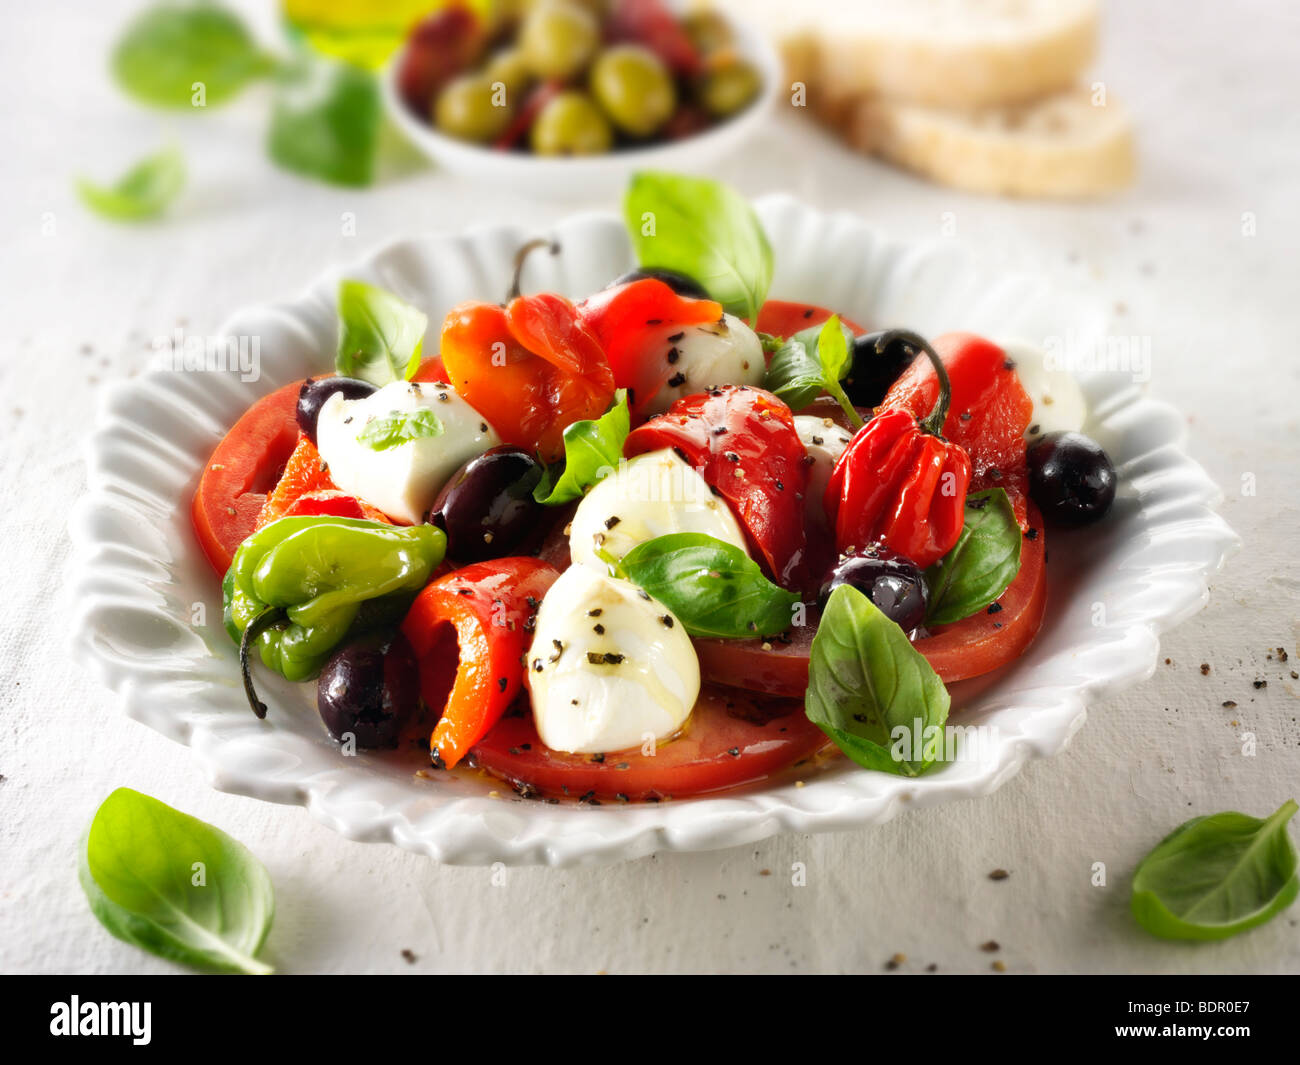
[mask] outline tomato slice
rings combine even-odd
[[[1045,535],[1038,510],[1029,502],[1028,515],[1033,536],[1026,532],[1022,547],[1020,572],[997,602],[1001,609],[993,614],[982,612],[952,624],[936,628],[929,636],[914,643],[945,683],[972,678],[994,670],[1018,658],[1032,641],[1042,623],[1046,605]],[[789,697],[802,697],[807,687],[809,654],[815,626],[809,625],[793,631],[791,641],[702,639],[694,640],[703,676],[718,683]]]
[[[200,546],[212,567],[220,574],[226,573],[236,549],[254,530],[268,493],[273,489],[297,443],[299,431],[296,419],[296,406],[301,380],[276,390],[250,407],[219,443],[204,468],[191,507],[191,517]]]
[[[648,757],[639,749],[603,755],[574,755],[550,750],[540,742],[531,713],[505,718],[470,752],[471,763],[504,780],[528,797],[567,798],[589,801],[652,801],[703,794],[760,781],[814,754],[826,741],[825,735],[804,714],[802,700],[776,699],[733,690],[705,687],[681,736],[661,745]]]
[[[835,312],[819,305],[779,300],[767,300],[761,308],[756,323],[756,331],[783,338],[787,338],[805,329],[822,324]],[[841,314],[841,321],[856,334],[860,335],[867,330]]]

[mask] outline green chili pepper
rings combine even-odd
[[[324,516],[283,517],[255,533],[240,545],[223,582],[224,618],[228,634],[241,645],[241,663],[250,704],[260,718],[267,710],[253,693],[247,658],[254,644],[264,665],[294,682],[316,677],[331,652],[353,628],[366,622],[358,617],[364,604],[370,616],[401,616],[402,610],[424,586],[445,553],[445,533],[433,525],[402,527],[358,519]]]

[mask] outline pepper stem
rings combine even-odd
[[[945,365],[926,339],[911,330],[896,329],[883,332],[875,342],[876,354],[882,354],[890,342],[898,341],[924,352],[934,368],[939,384],[939,395],[929,415],[917,421],[924,432],[941,437],[951,401],[951,383]]]
[[[267,705],[258,698],[253,684],[249,652],[253,643],[265,630],[285,617],[285,609],[269,607],[253,619],[244,630],[241,637],[239,655],[241,672],[245,693],[250,706],[257,718],[265,719],[267,712]]]
[[[531,252],[543,247],[548,249],[551,255],[557,255],[561,249],[558,241],[551,238],[540,237],[531,240],[522,245],[516,253],[514,260],[512,284],[507,294],[507,301],[518,298],[521,294],[521,285],[522,273],[525,262]]]

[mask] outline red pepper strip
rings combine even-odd
[[[494,149],[508,151],[516,147],[527,136],[536,118],[547,104],[565,88],[563,81],[551,80],[540,83],[530,90],[518,112],[507,127],[505,131],[493,144]]]
[[[547,462],[563,455],[563,430],[574,421],[597,418],[609,408],[614,396],[614,378],[598,339],[579,318],[571,302],[555,294],[538,294],[512,299],[507,308],[480,302],[461,303],[448,314],[441,332],[441,357],[446,371],[458,393],[491,423],[505,442],[539,452]]]
[[[1027,529],[1027,477],[1024,434],[1032,416],[1033,405],[1004,351],[989,341],[971,334],[950,332],[932,342],[951,378],[951,403],[942,429],[944,437],[968,451],[972,467],[971,491],[1000,486],[1007,489],[1022,529]],[[936,403],[940,387],[932,364],[918,357],[890,389],[882,402],[882,408],[901,409],[922,418]]]
[[[804,577],[805,543],[803,500],[808,478],[804,447],[798,436],[789,407],[770,392],[746,386],[726,385],[677,400],[667,411],[630,433],[623,450],[628,457],[665,448],[677,450],[728,503],[775,580],[786,587],[798,586]]]
[[[451,768],[490,730],[520,692],[524,673],[524,656],[531,641],[538,603],[558,576],[556,569],[534,558],[515,557],[477,563],[452,572],[432,582],[417,597],[401,627],[420,665],[421,692],[428,706],[442,711],[431,738],[430,751],[435,763]]]
[[[837,462],[827,486],[823,502],[835,530],[836,549],[847,554],[878,541],[925,569],[953,548],[963,528],[965,499],[971,478],[971,459],[961,447],[931,433],[906,410],[884,410],[859,430]],[[942,416],[942,397],[935,412]]]
[[[578,314],[599,340],[613,373],[616,387],[629,389],[629,403],[634,422],[642,420],[644,410],[675,370],[667,357],[673,345],[665,339],[686,326],[709,324],[719,320],[724,312],[718,302],[680,296],[664,283],[655,279],[643,279],[597,293],[578,305]]]
[[[642,44],[653,52],[677,75],[689,78],[699,73],[702,65],[699,53],[674,13],[660,0],[616,0],[607,25],[607,33],[611,41],[629,41]]]

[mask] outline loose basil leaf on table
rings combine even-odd
[[[1261,925],[1291,905],[1300,892],[1296,851],[1286,828],[1299,807],[1290,799],[1269,817],[1262,819],[1231,811],[1191,819],[1166,837],[1139,864],[1132,882],[1131,909],[1137,921],[1149,932],[1163,939],[1220,940]]]
[[[992,604],[1003,594],[1019,572],[1022,534],[1005,489],[995,488],[967,495],[963,528],[954,547],[925,572],[930,601],[925,623],[932,625],[950,624],[972,615]]]
[[[580,498],[596,483],[617,469],[624,443],[630,431],[630,415],[626,391],[619,389],[613,407],[598,419],[578,421],[567,427],[563,433],[564,460],[547,468],[541,480],[534,488],[534,499],[543,505],[554,506]]]
[[[824,391],[837,400],[855,426],[862,426],[863,420],[846,395],[840,382],[850,368],[853,336],[836,314],[824,323],[798,332],[781,344],[771,359],[763,381],[763,387],[777,395],[794,411],[806,407]]]
[[[163,3],[146,9],[130,23],[114,48],[111,60],[112,74],[124,90],[143,101],[156,106],[182,108],[217,105],[234,96],[251,81],[271,71],[276,61],[260,49],[242,21],[233,13],[212,3],[183,4]]]
[[[950,696],[937,674],[896,623],[887,618],[864,593],[844,584],[832,592],[811,645],[805,708],[808,718],[822,729],[848,757],[865,768],[909,776],[917,776],[943,758],[944,729],[950,706]]]
[[[649,595],[670,608],[691,636],[733,638],[774,635],[790,628],[799,596],[775,585],[764,576],[759,566],[738,547],[702,533],[672,533],[639,544],[614,565],[620,575],[642,588]]]
[[[274,909],[272,884],[264,867],[244,846],[220,830],[139,792],[120,787],[103,802],[93,819],[79,861],[79,878],[94,915],[112,935],[161,957],[207,970],[255,974],[272,973],[272,967],[256,958],[270,928]]]
[[[346,280],[340,283],[338,299],[339,329],[336,368],[341,375],[359,378],[381,387],[394,381],[409,379],[418,368],[428,319],[425,314],[388,291],[360,281]]]
[[[272,115],[268,139],[268,152],[275,163],[287,170],[335,184],[356,187],[372,183],[383,121],[380,94],[374,75],[345,63],[303,54],[277,71]]]
[[[624,203],[625,222],[640,265],[674,270],[696,279],[725,310],[754,323],[772,282],[774,263],[772,248],[757,216],[748,202],[731,188],[715,181],[658,171],[643,171],[633,175]]]
[[[103,186],[82,178],[77,181],[77,191],[85,204],[103,216],[122,221],[136,221],[158,216],[173,202],[185,184],[185,165],[180,151],[174,146],[141,160],[112,185]]]
[[[376,451],[385,451],[415,440],[440,436],[444,431],[444,425],[432,410],[422,410],[411,412],[394,412],[386,417],[376,418],[369,422],[357,436],[359,442]]]

